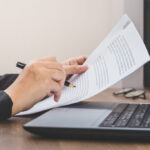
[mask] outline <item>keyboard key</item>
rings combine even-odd
[[[102,123],[102,124],[99,125],[102,127],[109,127],[113,126],[114,123],[120,115],[126,108],[128,105],[129,104],[118,104],[120,105],[116,105],[118,106],[114,109],[113,110],[109,115]]]
[[[146,114],[143,120],[141,127],[148,128],[150,127],[150,107],[149,107],[147,112],[146,113]]]
[[[127,125],[129,121],[136,109],[138,105],[139,104],[129,104],[127,108],[125,110],[120,116],[116,122],[115,121],[115,126],[118,127],[126,127],[126,125]]]
[[[141,124],[143,120],[144,116],[147,111],[149,107],[150,106],[146,104],[143,104],[139,105],[134,114],[132,117],[132,119],[130,121],[127,126],[130,127],[140,127]]]
[[[120,127],[137,128],[150,128],[150,104],[119,104],[100,125],[102,127]]]

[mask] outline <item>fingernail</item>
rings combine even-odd
[[[88,69],[88,66],[86,65],[82,67],[86,70]]]
[[[53,99],[55,100],[53,101],[58,102],[56,98]]]
[[[59,98],[58,97],[54,97],[55,102],[58,102],[59,100]]]

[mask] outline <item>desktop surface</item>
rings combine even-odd
[[[57,150],[70,150],[70,149],[74,150],[78,149],[78,150],[82,149],[83,150],[93,150],[106,149],[104,150],[110,149],[114,150],[121,149],[127,150],[134,149],[134,150],[138,149],[147,150],[145,149],[150,149],[150,143],[143,142],[139,142],[133,141],[135,142],[116,141],[104,140],[106,141],[98,140],[81,140],[61,139],[57,139],[43,138],[27,132],[22,128],[23,124],[33,119],[39,115],[40,114],[31,116],[23,117],[14,117],[6,121],[0,122],[0,141],[1,149],[13,150],[20,149],[24,150],[28,149],[32,150],[33,149],[39,150],[44,149],[44,150],[48,149]],[[136,100],[132,100],[123,98],[123,96],[119,96],[117,97],[112,95],[112,92],[116,91],[114,89],[109,89],[92,98],[86,101],[96,101],[117,102],[147,102],[145,103],[150,102],[150,92],[147,92],[147,100],[138,99]]]

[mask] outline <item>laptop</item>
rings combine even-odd
[[[137,140],[150,140],[150,104],[136,103],[119,103],[97,102],[82,102],[80,103],[60,108],[56,108],[48,111],[40,116],[29,122],[24,125],[24,129],[35,134],[52,138],[60,138],[93,139],[104,139]]]

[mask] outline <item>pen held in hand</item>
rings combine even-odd
[[[25,69],[23,68],[27,65],[21,62],[17,62],[16,64],[16,68],[17,67],[21,69]],[[76,86],[71,83],[67,81],[65,81],[64,85],[71,88],[75,88]]]

